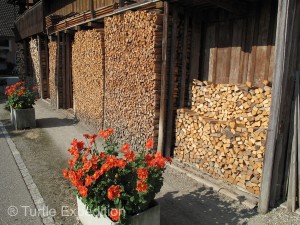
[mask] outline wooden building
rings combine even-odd
[[[44,0],[36,4],[36,8],[41,4],[39,11],[43,11],[43,28],[39,27],[23,26],[20,19],[15,25],[20,28],[20,41],[43,32],[49,36],[45,40],[50,42],[46,45],[49,65],[41,77],[41,86],[45,96],[50,97],[53,108],[72,108],[77,117],[99,127],[112,126],[120,139],[138,146],[149,136],[153,136],[158,150],[167,156],[174,156],[176,134],[176,121],[178,110],[193,107],[193,85],[199,81],[206,81],[226,85],[240,85],[247,82],[250,87],[256,87],[259,93],[267,83],[272,84],[272,100],[269,117],[267,132],[262,149],[259,170],[256,174],[259,178],[259,186],[251,192],[260,196],[259,209],[264,213],[277,202],[285,199],[296,191],[286,191],[291,176],[296,174],[295,169],[290,169],[291,154],[288,140],[291,139],[289,117],[291,113],[296,74],[299,69],[299,28],[300,2],[296,0],[228,0],[224,1],[210,0],[178,0],[160,1],[154,0],[132,1],[93,0],[89,1],[77,0],[50,1]],[[30,13],[35,11],[34,7],[23,14],[25,22],[32,21]],[[294,193],[289,201],[296,202]],[[244,180],[250,182],[252,175]],[[241,164],[247,164],[242,159]]]
[[[32,0],[9,0],[8,3],[19,6],[20,12],[24,12],[15,20],[14,32],[16,37],[17,47],[17,58],[18,60],[17,65],[19,73],[20,79],[26,81],[26,82],[30,88],[35,85],[39,86],[39,91],[40,97],[46,99],[49,97],[48,88],[48,51],[47,47],[48,39],[45,33],[45,25],[44,9],[42,1]]]

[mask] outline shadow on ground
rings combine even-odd
[[[228,200],[222,199],[222,196],[216,194],[216,192],[209,188],[201,187],[191,192],[183,195],[178,192],[179,191],[168,192],[156,200],[160,203],[161,209],[161,219],[161,224],[166,225],[195,225],[228,224],[247,224],[248,219],[256,215],[257,214],[256,210],[246,209],[242,209],[238,210],[237,208],[232,206],[232,202],[228,202]]]
[[[73,119],[69,119],[49,118],[43,118],[41,119],[37,119],[36,121],[38,129],[39,128],[44,128],[59,127],[70,126],[74,125],[78,123],[77,121]]]

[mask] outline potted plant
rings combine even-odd
[[[148,139],[145,147],[136,153],[130,149],[130,144],[124,144],[120,149],[117,142],[113,140],[113,129],[101,130],[98,135],[91,135],[85,134],[86,142],[80,141],[74,139],[69,150],[72,157],[69,161],[69,167],[63,171],[64,177],[71,180],[71,182],[76,188],[75,193],[77,197],[79,219],[80,219],[83,225],[100,224],[104,224],[113,225],[117,224],[124,225],[160,225],[160,210],[159,206],[154,200],[155,196],[160,190],[163,184],[163,173],[166,167],[166,162],[171,162],[171,158],[163,158],[160,153],[150,153],[153,146],[152,138]],[[102,139],[102,151],[98,152],[95,142],[96,138],[100,136]]]
[[[11,120],[14,125],[16,130],[27,128],[32,128],[36,127],[35,115],[35,111],[33,107],[34,104],[36,99],[36,95],[35,91],[37,90],[37,87],[33,87],[31,91],[29,89],[25,87],[25,83],[23,82],[17,82],[16,84],[12,85],[6,87],[6,91],[5,93],[8,97],[8,105],[10,106],[11,110]]]

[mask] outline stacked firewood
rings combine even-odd
[[[194,85],[192,89],[193,96],[192,99],[192,110],[199,113],[202,116],[225,121],[232,119],[236,119],[238,124],[239,123],[249,126],[258,127],[268,127],[268,123],[270,111],[271,97],[271,87],[268,86],[268,81],[264,81],[264,88],[252,88],[250,83],[248,82],[244,85],[239,85],[209,84],[208,82],[194,81]]]
[[[143,145],[148,137],[152,136],[156,143],[158,135],[159,109],[160,78],[161,68],[162,22],[162,15],[157,12],[145,11],[138,11],[136,12],[128,12],[124,15],[120,15],[105,19],[105,64],[106,76],[105,81],[106,85],[105,100],[105,127],[113,127],[116,131],[116,135],[123,142],[129,142],[135,147]]]
[[[72,67],[74,99],[76,116],[80,119],[101,127],[103,124],[103,108],[104,86],[104,29],[98,30],[80,31],[76,33],[72,50]]]
[[[57,103],[56,83],[56,69],[57,51],[57,43],[53,41],[48,43],[49,55],[49,86],[51,105],[55,107],[56,107]]]
[[[31,39],[29,43],[30,56],[31,56],[32,67],[34,82],[37,86],[40,94],[41,94],[41,82],[40,65],[39,53],[38,44],[38,40],[36,39]]]
[[[269,118],[271,97],[271,87],[266,85],[263,89],[251,87],[251,84],[243,85],[237,85],[209,84],[206,82],[194,81],[192,104],[192,110],[182,109],[178,110],[176,124],[176,145],[175,154],[178,159],[184,162],[190,163],[214,176],[235,184],[255,194],[259,194],[266,138]]]

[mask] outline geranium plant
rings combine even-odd
[[[29,90],[29,89],[25,87],[25,83],[23,82],[17,82],[16,84],[12,85],[6,87],[6,92],[4,93],[8,96],[8,100],[7,104],[13,108],[16,109],[25,109],[32,108],[34,104],[36,99],[37,93],[36,94],[37,87],[33,87],[32,90]]]
[[[166,167],[166,162],[171,162],[170,158],[162,157],[160,153],[150,153],[153,146],[153,142],[152,137],[148,139],[144,148],[136,153],[130,149],[130,144],[125,144],[120,148],[117,142],[113,140],[113,129],[101,130],[98,135],[91,135],[85,134],[86,142],[80,141],[74,139],[69,150],[72,156],[69,160],[69,167],[63,171],[64,177],[70,179],[72,184],[76,187],[76,194],[86,206],[90,213],[96,216],[103,212],[114,221],[123,224],[129,224],[129,217],[150,208],[156,194],[160,191],[163,184],[163,173]],[[102,151],[98,152],[95,142],[96,138],[99,137],[103,138]]]

